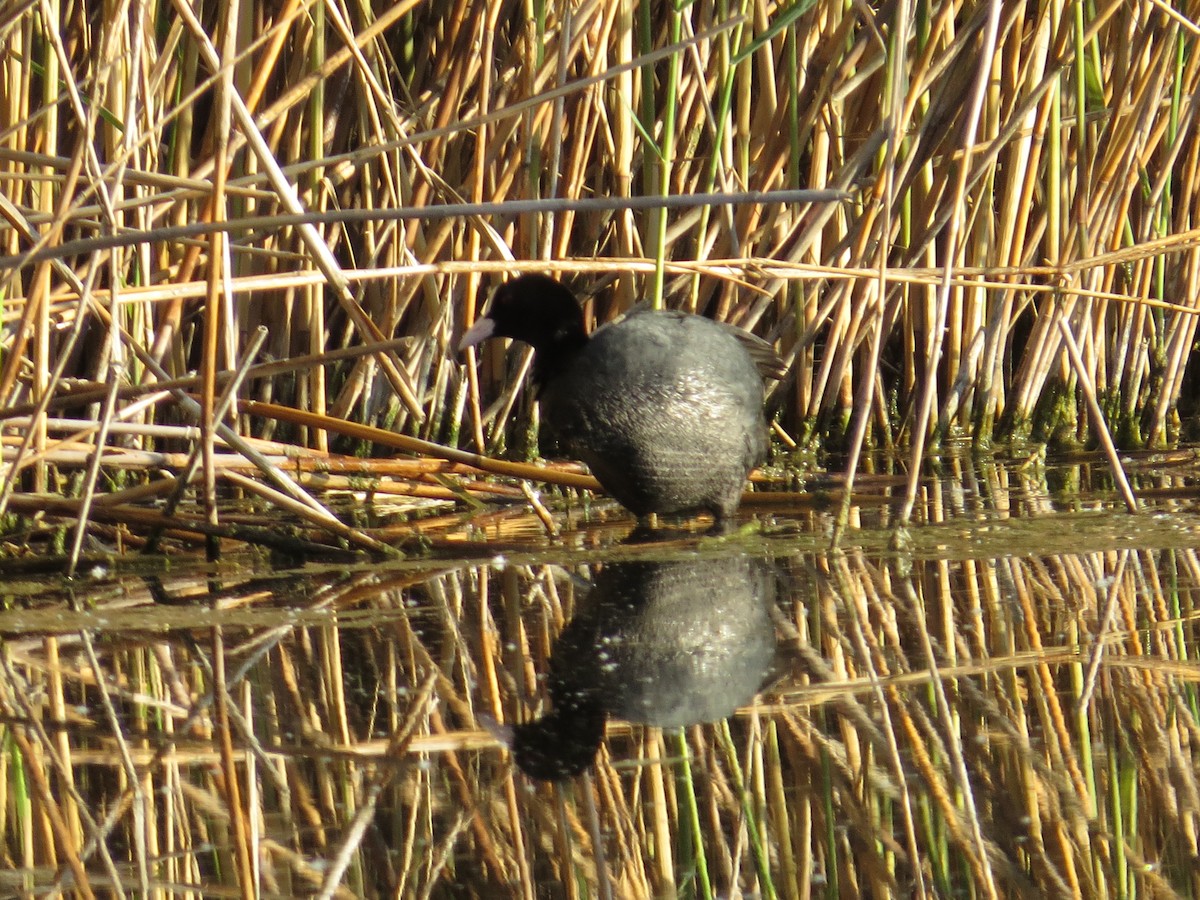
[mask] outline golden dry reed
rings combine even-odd
[[[1197,286],[1193,201],[1198,174],[1194,97],[1200,84],[1194,7],[1156,2],[901,3],[881,8],[836,2],[655,4],[417,3],[376,4],[81,4],[44,0],[8,4],[0,14],[0,296],[3,303],[0,396],[6,469],[0,508],[20,491],[66,491],[80,498],[82,519],[113,485],[100,452],[199,449],[192,469],[210,532],[219,527],[212,501],[231,452],[319,524],[327,512],[251,452],[253,439],[279,437],[313,451],[370,449],[369,438],[338,440],[348,423],[373,424],[450,447],[528,453],[527,403],[502,351],[488,349],[478,369],[455,356],[455,335],[477,315],[480,292],[520,269],[555,270],[579,286],[599,320],[641,298],[736,321],[774,341],[791,368],[771,399],[781,436],[848,451],[851,472],[864,445],[925,447],[948,438],[1158,446],[1179,439],[1188,404]],[[699,194],[835,188],[844,200],[811,204],[766,199],[711,206]],[[243,399],[267,401],[317,416],[284,428],[273,414],[241,410]],[[677,198],[673,209],[619,209],[622,199]],[[155,429],[198,424],[186,439]]]

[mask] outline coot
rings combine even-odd
[[[620,320],[586,334],[581,308],[571,291],[552,277],[525,274],[497,288],[488,311],[461,339],[460,350],[492,337],[507,337],[527,343],[534,348],[533,374],[544,425],[562,449],[587,464],[604,489],[638,517],[709,510],[720,522],[737,510],[748,472],[765,459],[769,438],[763,411],[764,395],[763,376],[783,367],[769,344],[738,328],[682,312],[637,308]]]

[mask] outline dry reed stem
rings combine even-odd
[[[1200,72],[1190,11],[1114,0],[1076,20],[1046,1],[1009,5],[988,24],[987,5],[940,3],[885,20],[866,7],[755,8],[746,19],[704,4],[679,11],[550,10],[517,28],[503,6],[462,3],[437,11],[409,3],[373,10],[242,7],[213,26],[185,5],[85,23],[48,2],[13,8],[5,22],[8,83],[0,113],[6,354],[0,385],[5,407],[29,411],[33,488],[47,485],[44,419],[72,379],[115,385],[118,415],[129,390],[200,368],[211,387],[261,322],[271,324],[270,353],[284,363],[373,345],[356,363],[311,366],[303,377],[258,377],[240,395],[389,427],[448,447],[524,447],[524,413],[498,352],[487,350],[479,372],[452,358],[453,334],[475,316],[484,274],[534,269],[617,275],[613,303],[596,303],[597,319],[635,299],[643,282],[670,303],[746,323],[775,341],[793,369],[773,402],[786,433],[848,449],[853,472],[861,448],[972,434],[977,440],[1093,440],[1105,430],[1075,413],[1089,383],[1119,449],[1174,441],[1189,407],[1189,364],[1196,317],[1195,231],[1186,213],[1199,176],[1194,92]],[[826,185],[854,189],[850,209],[765,202],[765,192]],[[714,189],[759,192],[755,201],[711,211],[698,195]],[[288,438],[323,451],[330,440],[317,418]],[[1084,366],[1077,381],[1058,322],[1069,321]],[[680,199],[676,209],[605,208],[666,195]],[[125,329],[94,333],[86,324],[114,310]],[[166,397],[142,415],[148,423],[176,416]],[[990,85],[963,102],[981,71]],[[383,346],[382,335],[409,335],[410,343]],[[139,358],[111,379],[126,350]]]

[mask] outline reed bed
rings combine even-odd
[[[953,477],[923,482],[916,520],[931,540],[899,554],[871,541],[890,532],[904,492],[884,506],[852,507],[863,540],[830,552],[777,537],[774,629],[782,647],[776,679],[731,721],[671,732],[612,721],[594,768],[567,783],[538,784],[517,773],[481,720],[525,721],[544,705],[547,660],[562,629],[587,603],[573,579],[628,558],[696,558],[695,544],[613,547],[601,532],[584,532],[549,559],[507,546],[507,565],[498,567],[494,541],[477,547],[477,562],[401,562],[256,574],[229,567],[192,573],[95,574],[80,604],[36,581],[7,584],[0,703],[9,750],[1,759],[3,892],[32,896],[63,889],[79,896],[519,896],[532,897],[773,896],[1187,897],[1196,894],[1196,629],[1200,566],[1187,514],[1172,498],[1114,528],[1111,485],[1103,462],[1069,471],[1082,488],[1063,510],[1045,470],[965,464]],[[1187,479],[1159,474],[1135,477],[1139,490],[1173,491]],[[1075,521],[1070,550],[1046,552],[1068,515]],[[834,523],[833,513],[813,513],[796,527],[817,534]]]
[[[462,361],[454,338],[479,312],[479,296],[507,274],[531,269],[557,271],[594,299],[589,314],[602,321],[641,298],[734,321],[774,341],[790,368],[770,399],[779,434],[794,445],[846,451],[850,474],[864,446],[900,447],[919,459],[927,445],[965,437],[983,447],[1031,440],[1065,445],[1164,446],[1188,435],[1197,283],[1195,244],[1197,9],[1145,0],[1096,4],[925,2],[883,8],[827,2],[650,4],[431,3],[199,6],[143,3],[98,7],[42,0],[0,11],[0,393],[5,471],[0,509],[18,494],[70,493],[81,505],[62,516],[82,540],[96,497],[120,486],[129,452],[198,452],[203,464],[185,469],[211,531],[216,528],[215,495],[252,489],[225,477],[224,451],[255,459],[245,441],[279,439],[315,454],[376,455],[388,446],[346,431],[360,424],[488,456],[533,454],[531,405],[519,385],[524,363],[494,348]],[[271,502],[287,494],[316,521],[332,521],[320,501],[261,459],[252,478]],[[779,202],[768,192],[808,188],[843,191],[839,202]],[[245,406],[253,399],[312,414],[293,423]],[[742,193],[742,202],[713,205],[712,194]]]
[[[1196,751],[1194,456],[1158,451],[1195,435],[1198,6],[1149,0],[895,3],[654,3],[99,4],[30,0],[0,7],[0,522],[6,602],[0,614],[0,894],[259,896],[1194,896],[1200,806]],[[536,463],[537,411],[522,383],[528,356],[496,346],[460,359],[455,341],[499,279],[530,270],[555,272],[580,289],[597,324],[642,300],[733,321],[774,342],[789,367],[768,401],[780,452],[749,497],[769,528],[728,546],[771,557],[780,574],[774,626],[785,647],[780,679],[729,722],[669,732],[612,722],[595,768],[570,783],[537,786],[517,773],[482,721],[525,722],[545,703],[544,676],[554,642],[584,601],[575,584],[625,554],[651,551],[609,546],[624,530],[578,466]],[[251,560],[175,571],[176,560],[247,544],[272,550]],[[1019,469],[953,455],[959,443],[1028,458]],[[1043,468],[1046,447],[1088,452],[1072,469]],[[838,474],[802,482],[812,456]],[[38,580],[65,565],[74,582]]]

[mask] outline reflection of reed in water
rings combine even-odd
[[[576,559],[552,554],[481,577],[458,562],[429,577],[438,561],[303,571],[301,581],[230,584],[216,613],[203,605],[153,606],[141,580],[115,577],[90,585],[86,606],[75,611],[44,579],[8,579],[0,622],[0,734],[8,743],[0,764],[10,814],[0,822],[0,893],[41,890],[74,875],[72,853],[96,886],[109,864],[84,848],[97,835],[128,895],[142,895],[139,871],[164,883],[236,890],[239,847],[278,896],[312,892],[346,859],[340,896],[505,896],[571,881],[583,896],[676,896],[705,878],[714,895],[1094,897],[1193,895],[1194,822],[1200,819],[1196,657],[1200,566],[1194,514],[1169,498],[1152,514],[1063,513],[1066,501],[1028,470],[987,469],[988,479],[931,482],[926,514],[941,523],[913,526],[909,554],[887,549],[888,531],[868,528],[846,534],[872,551],[799,552],[819,522],[773,544],[785,588],[775,626],[789,653],[789,672],[731,719],[669,733],[608,720],[607,738],[588,772],[548,787],[513,774],[508,755],[477,724],[482,714],[523,722],[529,698],[544,698],[551,648],[591,602],[561,570]],[[204,588],[209,570],[190,580],[175,570],[161,576],[172,595]],[[214,679],[224,677],[228,723],[214,713]],[[221,761],[227,734],[234,764]]]

